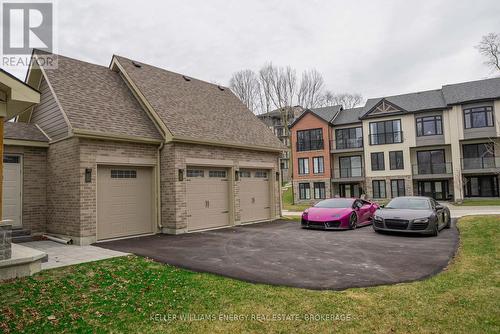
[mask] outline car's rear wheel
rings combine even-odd
[[[349,228],[351,229],[355,229],[357,226],[357,215],[354,213],[352,213],[349,219]]]

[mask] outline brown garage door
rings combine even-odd
[[[219,227],[229,225],[229,187],[227,175],[228,171],[226,169],[189,167],[187,170],[187,196],[188,228],[189,231]]]
[[[110,166],[99,166],[97,176],[97,236],[98,240],[144,234],[153,232],[153,199],[152,192],[153,187],[152,168],[140,167]]]
[[[267,170],[248,170],[242,169],[240,172],[240,202],[241,222],[249,222],[270,219],[271,215],[270,186],[270,172]]]

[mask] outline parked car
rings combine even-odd
[[[301,226],[305,228],[331,230],[340,229],[354,229],[359,226],[371,225],[374,212],[379,208],[378,204],[370,202],[365,200],[353,198],[335,198],[323,200],[303,212],[301,222]]]
[[[437,236],[440,230],[444,228],[449,228],[451,224],[450,212],[448,208],[440,204],[432,198],[424,197],[403,196],[392,199],[386,206],[381,208],[375,212],[374,218],[373,227],[376,232],[385,231],[391,231],[426,234],[434,236]]]

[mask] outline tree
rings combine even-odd
[[[344,109],[348,109],[353,108],[359,105],[363,102],[363,96],[357,93],[345,93],[335,94],[327,90],[323,95],[321,102],[322,107],[323,106],[342,105]]]
[[[324,81],[322,75],[318,71],[314,69],[303,71],[301,81],[297,95],[298,99],[298,104],[305,108],[314,108],[320,106],[321,104],[322,97],[324,85]]]
[[[490,67],[495,71],[500,71],[500,36],[495,33],[490,33],[482,37],[480,43],[475,47],[478,49],[479,53],[483,55],[486,59],[485,64]]]
[[[247,69],[248,70],[242,70],[234,73],[230,80],[229,85],[231,89],[235,94],[252,112],[257,113],[260,107],[260,84],[258,79],[255,73],[251,70]]]

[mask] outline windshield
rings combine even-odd
[[[429,200],[420,198],[404,198],[400,197],[402,198],[396,198],[390,201],[388,205],[384,208],[393,209],[406,209],[425,210],[430,209],[430,205]]]
[[[351,208],[354,201],[353,199],[331,199],[327,200],[324,200],[314,205],[314,207],[319,208]]]

